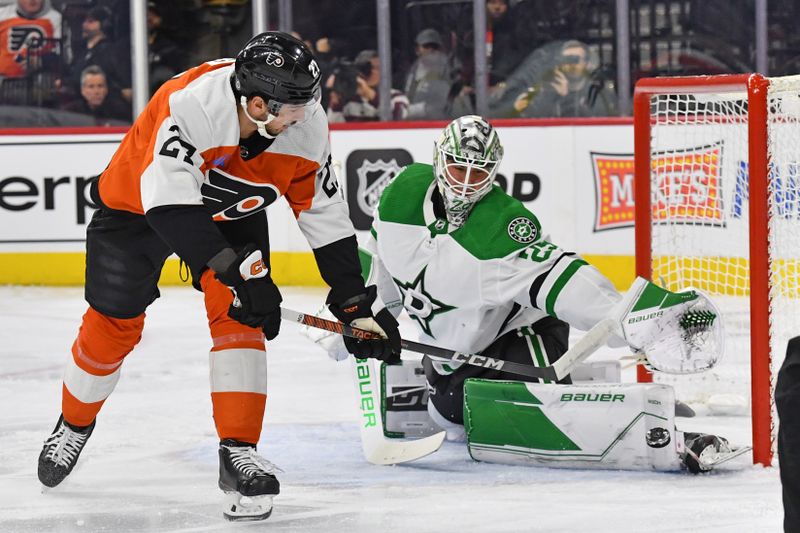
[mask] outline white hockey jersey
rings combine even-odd
[[[361,264],[368,284],[377,284],[382,298],[390,309],[402,306],[417,324],[424,342],[463,352],[481,352],[504,333],[533,323],[548,315],[561,319],[580,330],[587,330],[606,316],[621,296],[601,273],[574,253],[568,252],[543,239],[539,221],[523,204],[496,187],[474,207],[465,224],[459,228],[450,228],[446,220],[435,217],[432,197],[436,183],[431,165],[413,164],[405,168],[382,193]]]

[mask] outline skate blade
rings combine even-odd
[[[701,463],[709,470],[719,465],[727,462],[746,453],[753,448],[750,446],[742,446],[730,449],[729,451],[713,453],[706,457],[701,454]]]
[[[225,492],[225,504],[223,508],[223,514],[225,519],[229,521],[254,521],[265,520],[271,515],[273,508],[273,495],[268,495],[253,497],[246,497],[241,495],[237,492]]]

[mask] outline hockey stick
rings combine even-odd
[[[368,359],[359,359],[351,357],[355,390],[360,414],[360,433],[363,453],[368,462],[378,465],[387,465],[403,463],[419,459],[440,449],[446,435],[444,431],[423,438],[411,440],[386,439],[381,408],[380,388],[372,361]],[[353,328],[342,323],[281,308],[281,315],[283,319],[301,323],[310,326],[354,337],[367,339],[377,337],[373,332]]]
[[[427,355],[435,359],[460,362],[474,366],[499,370],[523,376],[558,381],[567,376],[576,364],[580,363],[606,342],[618,326],[619,321],[612,318],[606,318],[592,328],[574,345],[551,366],[541,367],[496,359],[476,354],[469,354],[403,339],[400,344],[403,349]],[[355,328],[337,321],[328,320],[314,315],[305,314],[281,307],[282,319],[333,332],[341,335],[364,339],[376,338],[376,333]]]
[[[433,453],[439,449],[446,435],[444,431],[424,438],[409,440],[387,439],[384,434],[381,407],[380,389],[371,359],[358,359],[351,357],[353,368],[354,383],[361,413],[360,426],[360,431],[363,453],[368,462],[379,465],[386,465],[402,463],[412,461]]]

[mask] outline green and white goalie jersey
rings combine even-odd
[[[432,196],[437,185],[431,165],[412,164],[404,169],[383,192],[376,211],[370,237],[362,253],[362,267],[368,284],[377,284],[382,300],[397,314],[401,305],[419,327],[422,341],[463,352],[479,353],[505,332],[530,325],[548,315],[558,318],[581,330],[587,330],[607,315],[620,296],[607,278],[577,255],[545,240],[538,220],[523,204],[496,187],[474,206],[464,225],[459,228],[451,228],[446,220],[435,216]]]

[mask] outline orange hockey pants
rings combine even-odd
[[[210,354],[211,394],[215,424],[220,439],[233,439],[255,444],[259,440],[267,396],[265,343],[262,330],[245,326],[229,318],[227,312],[232,300],[232,292],[213,277],[213,273],[208,269],[201,278],[210,330],[213,343]],[[83,426],[91,423],[118,381],[123,360],[139,341],[144,325],[145,313],[130,319],[116,319],[89,308],[84,316],[68,362],[62,387],[62,410],[66,421],[74,425]]]

